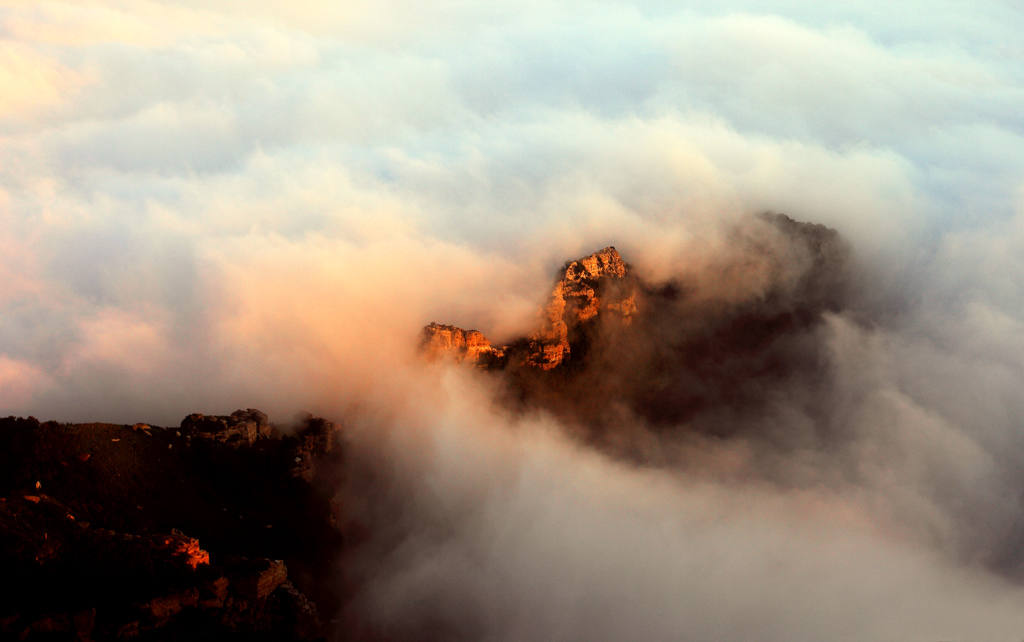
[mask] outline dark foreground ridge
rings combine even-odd
[[[343,540],[334,522],[341,451],[337,427],[327,420],[307,417],[293,434],[285,435],[268,424],[265,414],[251,409],[223,417],[188,415],[178,428],[100,424],[63,424],[11,417],[0,421],[0,562],[5,578],[0,606],[0,639],[135,640],[312,640],[325,635],[325,620],[336,612],[340,581],[328,562],[336,559]]]

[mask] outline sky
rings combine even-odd
[[[396,488],[414,489],[393,500],[402,546],[366,555],[367,590],[354,608],[366,621],[391,622],[396,640],[432,625],[461,639],[619,639],[644,629],[648,639],[1009,639],[1024,629],[1020,582],[977,561],[1017,547],[1024,447],[1024,49],[1024,11],[1012,2],[664,2],[280,2],[36,2],[1,0],[0,5],[0,413],[51,419],[175,425],[190,412],[220,414],[255,406],[283,424],[304,410],[349,422],[355,449],[394,471]],[[856,474],[828,486],[822,462],[809,454],[814,480],[799,492],[776,489],[775,480],[709,477],[676,467],[631,466],[575,443],[552,417],[514,418],[493,409],[488,384],[458,371],[425,369],[414,356],[419,329],[433,320],[479,329],[497,342],[530,330],[561,263],[611,244],[652,283],[697,273],[734,252],[729,227],[762,210],[831,226],[851,243],[863,267],[875,316],[867,321],[836,314],[821,332],[836,379],[834,418],[861,436],[844,456]],[[702,448],[701,461],[735,461],[744,443]]]

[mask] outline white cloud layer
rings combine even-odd
[[[905,2],[883,8],[860,2],[447,2],[32,2],[0,0],[0,412],[56,420],[176,423],[186,414],[260,407],[282,422],[302,409],[355,421],[357,445],[394,466],[402,483],[426,491],[402,499],[409,556],[368,557],[374,578],[358,607],[367,618],[393,622],[398,636],[436,624],[473,639],[993,639],[1024,628],[1020,586],[979,569],[996,555],[1006,577],[1022,577],[1019,485],[1024,476],[1024,163],[1024,14],[1009,2]],[[525,427],[490,410],[478,382],[450,383],[441,395],[411,355],[419,327],[433,319],[479,328],[499,341],[529,327],[560,262],[613,243],[652,281],[700,271],[731,252],[728,224],[763,209],[829,225],[851,240],[870,278],[871,323],[837,315],[822,332],[836,377],[833,422],[855,436],[836,490],[824,456],[804,461],[813,479],[804,495],[697,473],[631,468],[572,444],[544,417]],[[718,465],[743,450],[704,453]],[[781,411],[766,423],[798,422]]]

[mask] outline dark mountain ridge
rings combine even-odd
[[[14,582],[6,582],[0,606],[0,633],[20,639],[275,639],[315,639],[325,632],[320,615],[333,616],[341,583],[326,561],[336,558],[344,541],[334,519],[342,460],[337,425],[308,416],[292,435],[270,427],[265,414],[251,409],[224,418],[191,414],[176,428],[103,424],[62,424],[10,417],[0,420],[0,562]]]

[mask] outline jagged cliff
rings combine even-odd
[[[423,329],[422,347],[429,358],[467,362],[487,368],[503,368],[509,363],[545,370],[557,368],[572,357],[573,340],[580,328],[602,316],[615,316],[627,324],[636,310],[635,283],[627,278],[628,267],[614,247],[607,247],[595,253],[568,263],[553,289],[549,302],[542,311],[542,327],[526,338],[509,345],[497,348],[479,331],[432,323]]]
[[[450,359],[457,362],[467,361],[480,364],[491,362],[504,356],[504,349],[492,347],[491,342],[481,333],[475,330],[467,330],[450,325],[432,323],[424,328],[422,342],[425,353],[432,359]]]
[[[628,269],[615,247],[608,247],[590,255],[571,262],[565,267],[564,275],[558,280],[553,290],[550,301],[544,310],[544,327],[531,336],[524,358],[525,364],[545,370],[555,368],[572,357],[572,344],[570,340],[577,329],[601,315],[615,314],[628,321],[636,310],[634,290],[623,286]]]

